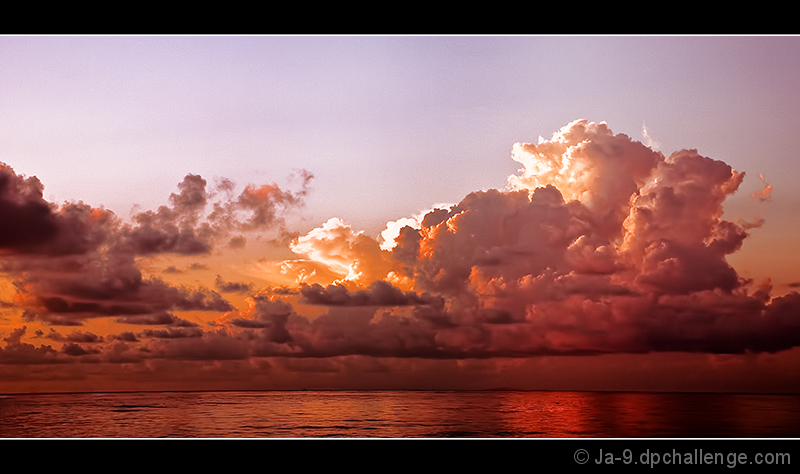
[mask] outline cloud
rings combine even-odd
[[[139,337],[150,338],[160,338],[171,339],[193,337],[203,337],[203,331],[196,327],[170,327],[165,329],[145,329],[139,333]]]
[[[216,287],[220,291],[224,293],[249,293],[252,289],[250,284],[238,282],[224,282],[221,276],[217,275],[215,282]]]
[[[764,184],[764,188],[760,191],[754,192],[751,195],[752,198],[763,202],[771,200],[771,194],[773,189],[772,185],[767,182],[762,173],[759,173],[759,178],[762,182]]]
[[[230,181],[222,181],[210,192],[201,177],[189,174],[162,209],[139,214],[135,223],[126,225],[105,211],[82,205],[43,208],[27,224],[35,237],[28,246],[7,236],[2,261],[4,271],[17,279],[17,307],[24,309],[27,320],[76,325],[88,318],[110,317],[121,323],[151,327],[104,336],[102,343],[66,339],[61,351],[22,344],[21,333],[11,334],[0,358],[14,363],[28,357],[37,362],[101,356],[115,360],[239,360],[268,357],[292,359],[352,356],[411,359],[475,359],[661,352],[733,354],[783,351],[800,345],[800,293],[772,297],[770,283],[756,284],[741,277],[726,259],[741,248],[751,226],[726,220],[722,206],[744,181],[744,174],[690,149],[665,155],[625,135],[613,133],[606,124],[576,120],[546,139],[513,145],[511,157],[523,166],[502,188],[475,191],[453,205],[438,205],[420,215],[389,222],[380,242],[335,217],[292,239],[280,266],[282,282],[260,291],[253,284],[225,280],[221,272],[214,282],[217,291],[247,295],[246,306],[238,309],[214,290],[178,287],[142,274],[136,258],[150,251],[192,255],[191,241],[219,249],[233,237],[261,229],[285,231],[280,215],[301,202],[311,175],[301,175],[301,191],[289,192],[272,185],[247,187],[238,197]],[[39,182],[7,173],[6,207],[12,216],[21,205],[42,205]],[[206,311],[224,313],[208,329],[172,315],[177,311]],[[75,251],[66,253],[61,229],[83,229]]]
[[[293,307],[289,304],[264,294],[252,296],[250,306],[246,311],[239,313],[229,313],[224,319],[232,325],[241,328],[260,329],[258,339],[264,342],[281,344],[289,342],[293,339],[286,326],[290,316],[295,315]]]
[[[134,316],[140,318],[156,318],[165,311],[214,311],[221,312],[233,310],[233,306],[218,293],[202,288],[197,289],[176,287],[154,278],[144,278],[131,262],[121,267],[108,266],[80,271],[64,271],[59,274],[52,273],[45,275],[37,273],[28,273],[17,283],[20,288],[19,296],[26,321],[40,320],[56,324],[80,324],[84,319],[102,317],[128,317],[125,322],[131,322]]]
[[[165,311],[160,313],[130,315],[117,318],[116,321],[120,323],[138,325],[165,325],[177,327],[197,327],[199,324],[179,318],[172,314]]]
[[[341,280],[367,284],[384,278],[391,269],[391,264],[388,259],[388,253],[382,249],[377,241],[361,232],[357,232],[339,218],[331,218],[321,226],[311,230],[305,235],[295,238],[290,246],[295,253],[306,257],[311,261],[325,266],[327,270],[339,275]]]
[[[444,301],[439,298],[435,298],[428,294],[418,295],[413,292],[404,292],[384,281],[376,280],[367,289],[350,292],[344,285],[330,285],[325,288],[318,284],[309,285],[303,284],[300,291],[304,303],[315,305],[338,306],[396,306],[419,305],[433,305],[442,306]]]
[[[300,174],[302,188],[296,192],[283,189],[276,184],[257,185],[247,185],[237,198],[232,196],[234,183],[229,180],[223,180],[218,185],[219,191],[209,193],[206,188],[207,181],[198,175],[188,174],[178,186],[180,192],[170,194],[170,206],[161,206],[155,211],[146,211],[133,216],[137,225],[126,230],[125,244],[137,255],[172,253],[187,255],[207,254],[218,241],[226,241],[230,248],[243,248],[247,239],[238,233],[281,229],[283,225],[283,216],[288,210],[301,206],[308,192],[312,175],[304,170]]]
[[[61,347],[61,352],[70,356],[82,356],[92,354],[97,354],[100,352],[96,349],[92,348],[86,348],[80,345],[73,342],[67,342]]]
[[[81,202],[58,205],[47,202],[42,198],[43,187],[37,178],[18,175],[6,164],[0,168],[0,217],[4,222],[0,235],[0,271],[13,278],[17,291],[16,306],[24,310],[23,318],[28,321],[38,320],[61,325],[78,325],[88,318],[121,317],[129,321],[150,321],[170,311],[203,311],[226,312],[235,308],[218,293],[204,288],[177,287],[157,278],[145,276],[139,267],[138,257],[164,254],[183,255],[208,254],[219,241],[227,241],[231,232],[280,230],[284,213],[301,204],[312,178],[309,173],[301,172],[301,189],[296,192],[281,189],[277,185],[247,186],[238,197],[221,192],[207,192],[206,179],[189,173],[178,186],[178,192],[169,195],[169,204],[152,211],[138,212],[130,222],[124,222],[108,210],[92,207]],[[233,183],[225,181],[224,190],[232,192]],[[166,273],[174,273],[177,269],[171,265]]]
[[[248,232],[280,228],[284,225],[283,216],[287,211],[302,206],[304,199],[310,191],[310,186],[313,176],[309,171],[301,170],[296,177],[300,182],[300,189],[295,192],[283,189],[275,183],[260,185],[247,185],[238,197],[219,202],[215,202],[211,211],[208,216],[208,222],[214,227],[230,232]],[[244,241],[242,236],[238,235],[233,237],[229,244],[235,247],[243,245]],[[229,181],[225,181],[222,187],[229,194],[233,184]]]
[[[3,163],[0,167],[0,219],[4,224],[0,230],[0,248],[7,249],[22,249],[51,239],[58,231],[56,219],[50,206],[42,197],[43,187],[38,179],[34,177],[28,178],[16,175],[11,168]]]
[[[654,150],[659,150],[661,145],[658,141],[654,140],[650,134],[648,128],[644,122],[642,125],[642,131],[643,143],[648,147]]]
[[[596,124],[583,120],[577,120],[564,127],[549,140],[540,139],[537,144],[517,143],[512,147],[512,159],[522,164],[521,174],[509,177],[509,184],[512,189],[522,189],[530,191],[550,185],[556,188],[567,202],[578,201],[590,211],[596,219],[596,230],[604,232],[604,236],[614,238],[619,230],[621,222],[627,214],[629,198],[644,184],[657,164],[663,160],[663,155],[622,134],[614,135],[605,123]]]
[[[43,200],[43,186],[37,178],[18,175],[6,164],[0,163],[0,220],[3,224],[0,234],[0,254],[5,255],[59,256],[80,254],[90,251],[106,241],[119,224],[112,212],[101,209],[94,209],[82,203],[66,203],[60,207]]]
[[[739,353],[746,351],[779,351],[800,345],[800,307],[795,293],[772,299],[767,286],[753,288],[726,260],[747,239],[747,226],[725,220],[722,206],[726,198],[737,191],[745,176],[723,162],[699,155],[696,150],[682,150],[666,156],[622,134],[613,134],[607,125],[578,120],[565,126],[549,140],[513,146],[512,157],[523,165],[519,175],[510,176],[507,189],[473,192],[453,206],[436,208],[420,217],[395,220],[387,226],[380,252],[356,254],[353,243],[362,235],[335,218],[296,240],[293,250],[337,270],[343,278],[328,285],[301,285],[302,302],[331,307],[324,316],[303,322],[302,316],[290,318],[286,327],[292,337],[284,351],[294,354],[356,354],[456,358],[664,351]],[[441,299],[442,304],[376,316],[375,306],[410,304],[402,295],[427,293]],[[396,344],[412,334],[416,345]],[[390,282],[402,282],[405,294]],[[326,337],[336,337],[335,345],[328,344]]]
[[[60,342],[87,343],[98,343],[103,341],[103,337],[89,332],[74,331],[66,336],[63,335],[51,328],[50,332],[46,335],[43,334],[39,337],[45,337]],[[40,335],[38,331],[36,335]]]
[[[185,331],[180,333],[176,330],[166,332],[162,330],[157,335],[151,331],[149,337],[159,338],[155,343],[149,346],[149,358],[189,361],[214,361],[243,360],[250,357],[248,346],[239,339],[230,335],[226,331],[208,332],[202,333],[198,331],[193,332]]]
[[[27,329],[26,325],[17,329],[14,329],[10,335],[3,340],[6,342],[5,348],[0,348],[0,363],[5,364],[46,364],[59,363],[58,353],[54,348],[49,345],[42,345],[37,347],[31,344],[20,342]]]

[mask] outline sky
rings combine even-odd
[[[64,391],[338,389],[488,389],[800,392],[800,215],[798,148],[800,37],[787,36],[1,36],[0,51],[0,393]]]

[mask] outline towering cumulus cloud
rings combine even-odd
[[[725,163],[699,155],[695,150],[682,150],[667,157],[624,135],[614,133],[605,125],[578,120],[535,144],[515,144],[511,156],[524,166],[518,175],[510,176],[507,189],[474,192],[450,208],[432,210],[419,219],[407,219],[408,226],[386,233],[395,236],[394,245],[382,245],[384,262],[391,262],[391,270],[382,278],[416,294],[426,293],[442,299],[443,305],[419,304],[402,314],[386,310],[359,319],[332,316],[341,312],[341,302],[354,300],[345,288],[305,290],[306,298],[332,307],[329,316],[288,326],[299,355],[321,352],[332,324],[354,336],[351,347],[337,339],[341,353],[380,353],[400,356],[475,357],[665,351],[702,351],[728,353],[783,350],[800,344],[800,297],[795,293],[772,300],[768,285],[756,287],[738,276],[725,257],[739,249],[747,235],[744,228],[723,218],[722,202],[738,188],[744,177]],[[330,224],[299,239],[300,249],[319,262],[334,260],[341,268],[342,281],[347,281],[341,251],[326,253],[332,246],[312,245],[314,236],[330,228]],[[353,259],[351,265],[368,261]]]
[[[0,168],[0,262],[16,286],[16,299],[4,305],[20,309],[24,322],[75,326],[91,318],[108,318],[121,324],[156,327],[86,338],[84,334],[48,338],[55,342],[66,341],[60,352],[49,345],[26,344],[24,327],[7,337],[0,361],[45,363],[93,357],[109,362],[166,359],[260,360],[365,356],[385,358],[452,359],[677,351],[715,353],[776,352],[800,345],[800,294],[772,297],[769,283],[757,284],[740,277],[726,259],[747,239],[747,228],[723,218],[723,203],[741,185],[744,175],[722,162],[686,149],[666,156],[601,124],[578,119],[545,140],[513,145],[511,157],[523,167],[500,188],[470,193],[459,202],[388,223],[382,243],[335,217],[288,242],[283,255],[293,256],[275,264],[284,280],[272,287],[232,282],[222,268],[214,268],[217,290],[246,300],[245,307],[236,307],[217,292],[203,288],[177,287],[142,274],[138,258],[161,254],[198,255],[243,245],[245,234],[283,229],[282,213],[302,202],[311,176],[304,173],[301,191],[289,192],[274,185],[250,186],[237,196],[227,180],[210,190],[202,177],[188,174],[164,207],[137,215],[127,224],[108,211],[77,203],[56,206],[42,200],[42,183]],[[174,314],[184,310],[218,313],[205,327]]]

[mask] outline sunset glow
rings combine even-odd
[[[563,74],[576,82],[561,86],[558,49],[607,43],[609,71],[648,57],[654,53],[703,77],[750,60],[783,65],[756,51],[800,55],[797,38],[303,37],[2,37],[4,130],[0,135],[0,392],[257,389],[434,389],[653,390],[800,392],[800,264],[798,252],[797,136],[759,123],[765,134],[754,140],[732,116],[753,107],[717,112],[716,94],[677,93],[691,87],[714,89],[716,82],[685,83],[664,71],[649,80],[672,88],[674,107],[647,81],[633,90],[616,74],[597,78],[595,93],[579,87],[580,67]],[[702,55],[683,60],[672,48],[730,53],[715,66],[702,66]],[[30,85],[37,58],[68,71],[62,80],[50,74]],[[552,68],[553,82],[532,78],[539,55]],[[778,69],[751,81],[783,81],[797,71]],[[165,63],[169,47],[182,51],[183,72]],[[531,76],[500,79],[519,62]],[[784,107],[780,124],[794,124],[798,108]],[[739,77],[726,85],[743,94],[753,88]],[[456,81],[464,68],[483,88]],[[50,82],[62,86],[49,103],[44,96]],[[571,423],[576,414],[554,411],[547,415]],[[638,96],[641,104],[626,103],[621,89]],[[697,96],[712,116],[699,119]],[[756,96],[764,108],[782,98]],[[477,56],[499,76],[475,66]],[[102,64],[82,71],[94,54]]]

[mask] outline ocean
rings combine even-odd
[[[136,392],[114,393],[14,394],[0,395],[0,438],[404,438],[800,438],[800,395],[668,393],[509,391],[270,391],[266,392]]]

